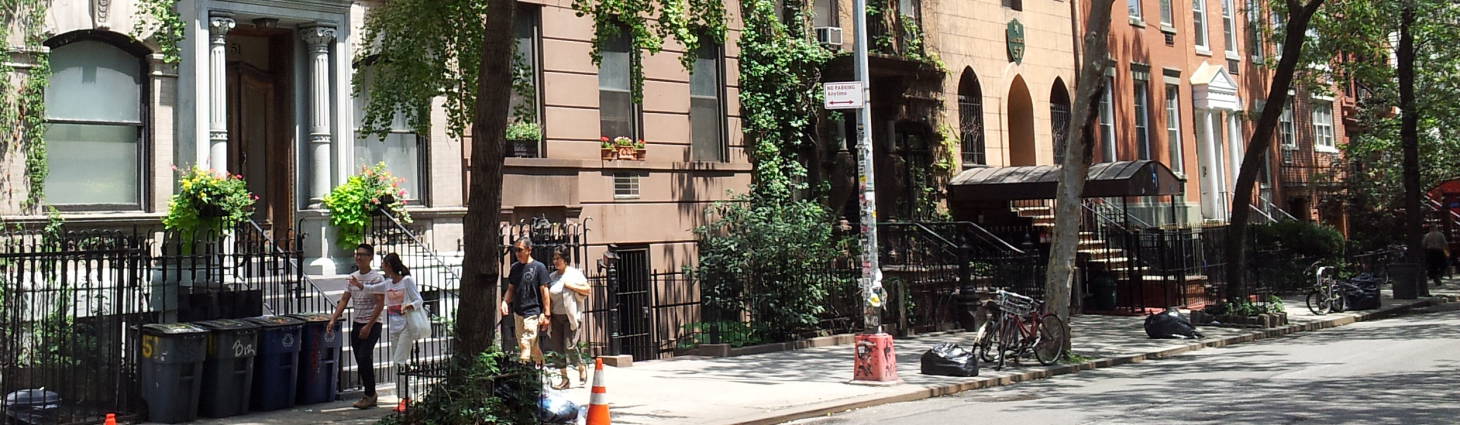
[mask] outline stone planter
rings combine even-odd
[[[601,159],[604,161],[609,161],[617,159],[617,150],[610,148],[602,148],[601,151]]]
[[[528,139],[518,139],[514,140],[507,140],[508,150],[505,152],[508,157],[527,158],[533,158],[538,157],[538,140]]]
[[[646,160],[647,150],[645,149],[636,149],[635,152],[635,157],[634,155],[635,160],[642,161]]]
[[[635,150],[633,146],[618,146],[616,149],[618,159],[633,159],[635,154]]]

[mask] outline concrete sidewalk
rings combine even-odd
[[[919,399],[1093,369],[1167,357],[1189,351],[1376,319],[1460,297],[1460,290],[1432,290],[1436,298],[1402,301],[1393,299],[1386,289],[1380,310],[1313,316],[1299,297],[1285,299],[1290,325],[1268,330],[1210,327],[1201,327],[1205,340],[1151,340],[1144,334],[1143,317],[1085,315],[1073,318],[1074,352],[1092,360],[1082,363],[1042,367],[1032,360],[997,371],[985,366],[978,377],[964,378],[919,375],[919,356],[938,342],[953,342],[965,345],[972,339],[970,333],[947,333],[897,340],[899,374],[904,383],[891,386],[849,385],[852,374],[852,350],[849,344],[729,358],[679,357],[671,360],[640,362],[629,368],[607,368],[605,378],[614,424],[773,424],[857,408]],[[389,413],[396,400],[388,385],[383,385],[379,409],[358,410],[349,406],[352,400],[215,420],[202,420],[199,424],[268,425],[335,423],[369,425]],[[575,400],[586,405],[590,394],[587,387],[569,390]]]

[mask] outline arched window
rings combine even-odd
[[[52,49],[49,58],[53,74],[45,93],[49,173],[45,181],[46,204],[95,209],[140,209],[142,205],[146,124],[146,49],[131,43],[122,35],[87,31],[67,34],[53,39],[46,44]]]
[[[1066,139],[1070,120],[1071,108],[1069,95],[1062,80],[1057,78],[1052,88],[1050,100],[1052,132],[1055,164],[1062,164],[1065,153]]]
[[[961,139],[962,162],[966,166],[987,164],[985,149],[982,100],[981,86],[971,68],[966,68],[963,73],[958,87],[959,121],[959,127]]]

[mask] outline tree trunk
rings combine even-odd
[[[1087,128],[1095,116],[1095,107],[1104,92],[1105,71],[1112,65],[1108,59],[1109,37],[1113,0],[1092,0],[1083,38],[1083,61],[1078,78],[1076,96],[1072,111],[1070,129],[1065,136],[1065,154],[1062,161],[1056,197],[1054,238],[1047,266],[1045,288],[1048,309],[1069,324],[1070,291],[1077,248],[1082,204],[1081,199],[1091,160],[1091,145],[1086,136],[1092,133]]]
[[[1418,153],[1418,129],[1419,113],[1417,109],[1415,91],[1415,53],[1413,27],[1415,20],[1415,6],[1413,0],[1404,0],[1401,13],[1399,46],[1396,52],[1397,60],[1397,74],[1399,82],[1401,117],[1401,138],[1403,154],[1403,185],[1406,216],[1405,220],[1407,253],[1405,261],[1414,264],[1420,264],[1424,261],[1422,242],[1422,223],[1424,214],[1420,201],[1420,177]],[[1414,286],[1414,289],[1404,293],[1423,295],[1428,294],[1427,280],[1422,277],[1404,282],[1397,282],[1396,285]]]
[[[462,281],[460,285],[461,304],[457,310],[454,355],[460,365],[470,361],[489,348],[494,340],[496,325],[500,319],[497,298],[500,279],[501,240],[500,217],[505,139],[510,97],[515,0],[489,0],[485,36],[482,46],[483,52],[479,68],[474,119],[471,131],[472,136],[468,211],[464,219],[464,252]]]
[[[1247,294],[1245,282],[1245,249],[1252,196],[1255,180],[1268,151],[1277,125],[1288,98],[1288,92],[1298,65],[1309,21],[1325,0],[1310,0],[1300,5],[1298,0],[1288,0],[1288,25],[1286,29],[1281,59],[1275,72],[1265,106],[1246,148],[1235,185],[1232,199],[1228,237],[1225,243],[1227,288],[1225,296],[1229,301],[1244,298]]]

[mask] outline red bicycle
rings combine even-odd
[[[1044,302],[1000,289],[996,295],[996,309],[992,318],[981,325],[975,335],[975,345],[981,352],[981,359],[986,362],[996,362],[996,369],[1002,369],[1009,359],[1016,363],[1026,353],[1032,352],[1036,360],[1045,365],[1053,365],[1063,356],[1066,343],[1067,328],[1063,320],[1051,313],[1043,313]]]

